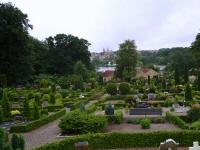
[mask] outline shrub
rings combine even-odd
[[[15,134],[13,134],[11,140],[11,142],[13,150],[17,150],[19,147],[19,139],[17,135]]]
[[[196,121],[200,119],[200,107],[197,103],[196,105],[191,106],[193,107],[188,111],[188,117],[192,123],[193,122]]]
[[[13,132],[18,133],[23,132],[27,132],[40,127],[41,126],[48,123],[61,117],[62,116],[66,113],[66,110],[64,109],[61,110],[55,113],[48,116],[42,118],[38,120],[36,120],[32,122],[25,124],[26,125],[13,126],[10,128],[10,132],[13,133]]]
[[[56,99],[55,94],[56,93],[51,93],[50,96],[50,103],[55,104]]]
[[[107,118],[109,123],[113,123],[120,124],[123,120],[123,113],[120,111],[116,111],[114,115],[106,115]]]
[[[49,86],[49,81],[46,79],[42,79],[40,82],[41,87],[46,88]]]
[[[119,88],[120,94],[124,95],[129,94],[130,90],[130,88],[129,84],[124,82],[125,83],[121,83],[119,86]]]
[[[74,134],[79,134],[91,132],[96,133],[96,132],[100,132],[104,131],[107,124],[107,120],[105,116],[97,116],[81,112],[77,111],[72,112],[68,113],[60,120],[59,126],[61,129],[63,133]]]
[[[35,96],[35,102],[39,105],[40,105],[40,101],[41,95],[40,93],[36,93]]]
[[[108,94],[112,95],[116,95],[117,93],[117,87],[116,83],[108,83],[106,86],[106,90]]]
[[[3,114],[1,109],[0,111],[0,123],[4,122],[3,121]]]
[[[185,93],[185,100],[188,101],[192,101],[193,97],[192,99],[192,90],[189,83],[186,84]]]
[[[50,101],[50,97],[49,94],[45,94],[44,96],[43,94],[42,101]]]
[[[192,123],[192,126],[191,124],[190,129],[196,130],[200,130],[200,120],[197,121]]]
[[[151,125],[151,120],[147,118],[143,119],[140,121],[140,122],[142,129],[149,129]]]
[[[38,105],[34,102],[33,115],[33,119],[36,120],[40,118],[40,115]]]
[[[199,141],[200,137],[200,132],[198,131],[177,131],[173,132],[161,131],[163,132],[159,132],[127,133],[105,133],[91,134],[76,136],[75,136],[63,139],[65,140],[55,142],[53,143],[47,144],[35,149],[36,150],[63,150],[67,148],[67,150],[74,150],[74,143],[82,141],[88,141],[89,145],[89,149],[93,150],[96,149],[123,149],[128,148],[149,147],[159,147],[160,143],[170,138],[174,139],[175,141],[179,143],[179,146],[184,147],[188,147],[192,145],[193,141]]]
[[[150,118],[147,118],[151,120],[151,123],[156,123],[154,124],[159,123],[165,123],[166,121],[164,117],[154,117]],[[133,119],[129,119],[127,122],[131,124],[140,124],[140,121],[144,118],[131,118]]]
[[[48,110],[46,109],[42,109],[40,113],[42,114],[40,115],[48,115]]]
[[[169,112],[167,112],[166,115],[166,119],[174,124],[175,124],[181,128],[182,129],[188,129],[189,127],[186,122],[183,121],[180,117],[176,116]]]
[[[3,92],[2,103],[3,113],[3,117],[6,118],[10,118],[11,117],[10,108],[11,110],[10,105],[8,95],[7,89],[4,89]]]
[[[168,100],[165,100],[164,105],[166,107],[170,107],[174,104],[174,100],[170,99],[166,99]]]
[[[23,109],[23,113],[26,118],[30,118],[31,114],[28,100],[27,99],[26,97],[23,103],[24,104]]]

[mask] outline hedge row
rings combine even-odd
[[[120,124],[123,120],[123,113],[120,111],[116,111],[114,115],[106,115],[107,118],[109,123],[115,123]]]
[[[174,124],[178,126],[182,129],[189,129],[189,128],[188,124],[179,117],[172,114],[173,113],[167,112],[166,115],[166,119]]]
[[[106,133],[90,134],[78,136],[70,137],[58,142],[50,143],[52,144],[47,144],[35,149],[36,150],[63,150],[61,149],[73,150],[75,149],[74,144],[77,142],[84,141],[88,141],[90,150],[99,149],[108,149],[125,148],[146,147],[159,147],[160,143],[170,138],[174,139],[177,142],[181,144],[178,146],[188,147],[192,145],[193,141],[199,141],[200,137],[200,132],[198,131],[179,131],[173,132],[175,131],[171,132],[156,132],[136,133]]]
[[[45,117],[38,120],[33,121],[33,122],[28,123],[24,125],[17,126],[13,126],[10,128],[10,132],[12,133],[16,133],[27,132],[35,129],[40,127],[41,126],[50,122],[59,118],[65,114],[66,112],[66,110],[64,109],[61,110],[55,113]]]

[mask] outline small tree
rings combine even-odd
[[[151,79],[149,75],[148,76],[148,85],[152,84],[151,83]]]
[[[40,105],[40,100],[41,96],[38,92],[36,95],[35,93],[35,102],[38,104],[36,105]]]
[[[24,101],[24,105],[23,110],[24,115],[26,118],[30,118],[31,114],[29,104],[27,97]]]
[[[51,92],[53,93],[50,93],[50,103],[55,104],[56,98],[55,97],[55,93]]]
[[[0,111],[0,123],[4,122],[3,121],[3,114],[1,110]]]
[[[38,105],[34,102],[33,115],[33,119],[36,120],[40,118],[40,115]]]
[[[180,84],[180,77],[179,72],[178,65],[175,66],[175,71],[174,75],[175,83],[176,85]]]
[[[114,83],[108,83],[106,86],[106,90],[108,94],[113,95],[117,94],[117,85]]]
[[[20,145],[18,136],[14,133],[12,136],[11,141],[11,143],[13,150],[17,150],[19,148],[19,144]]]
[[[187,83],[185,89],[185,100],[187,101],[191,101],[193,99],[192,96],[192,90],[189,83]]]
[[[52,83],[51,88],[52,93],[56,93],[56,87],[54,83],[53,85]]]
[[[3,113],[3,117],[8,118],[12,117],[11,116],[10,110],[10,106],[8,97],[7,93],[7,89],[4,89],[3,92],[3,99],[2,103]]]
[[[199,92],[200,90],[200,72],[199,70],[197,77],[197,88]]]
[[[187,83],[188,83],[189,79],[188,68],[189,67],[185,66],[184,71],[184,82]]]
[[[130,92],[130,88],[129,84],[124,82],[125,83],[121,83],[119,86],[119,90],[122,95],[125,95],[129,93]]]

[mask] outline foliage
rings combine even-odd
[[[130,90],[130,87],[128,83],[120,83],[119,88],[120,94],[124,95],[129,94]]]
[[[190,127],[190,129],[196,130],[200,130],[200,120],[193,122]]]
[[[113,95],[117,94],[117,87],[116,83],[108,83],[106,86],[106,90],[108,94]]]
[[[135,42],[130,40],[126,40],[124,43],[120,44],[120,46],[119,50],[117,54],[116,65],[117,63],[116,70],[116,76],[120,78],[121,79],[125,80],[130,81],[130,80],[136,73],[136,71],[137,55]]]
[[[52,92],[50,95],[50,103],[55,104],[56,98],[55,99],[55,94]]]
[[[196,121],[200,119],[200,106],[198,105],[193,105],[192,107],[188,112],[188,117],[192,122]]]
[[[151,123],[157,124],[156,123],[160,124],[161,123],[165,123],[166,121],[164,117],[153,117],[151,118],[147,118],[151,120]],[[131,118],[133,119],[129,119],[128,122],[128,123],[133,124],[140,124],[140,123],[143,118]]]
[[[107,124],[107,120],[106,117],[102,116],[97,116],[81,112],[75,111],[76,112],[71,112],[66,114],[61,120],[59,124],[59,126],[61,129],[63,133],[74,134],[79,134],[93,132],[93,133],[100,132],[104,131]]]
[[[83,88],[83,80],[82,76],[78,75],[72,75],[70,80],[72,85],[73,85],[73,89],[76,90],[83,90],[84,86]]]
[[[143,119],[140,121],[140,122],[142,129],[149,129],[151,125],[151,120],[147,118]]]
[[[3,117],[6,118],[10,118],[11,114],[10,113],[10,109],[11,111],[8,97],[8,90],[6,89],[4,89],[3,92],[2,104],[3,112]]]
[[[24,103],[23,109],[23,113],[26,118],[30,118],[31,114],[31,113],[28,100],[29,99],[25,98]]]
[[[181,128],[182,129],[187,129],[190,127],[187,125],[188,124],[184,122],[180,117],[176,116],[169,112],[167,112],[166,115],[166,119],[174,124],[175,124]]]
[[[36,120],[40,118],[40,115],[38,106],[34,101],[33,114],[33,119]]]
[[[199,60],[200,56],[200,34],[199,32],[196,36],[195,40],[191,45],[191,51],[195,58],[197,59],[197,60],[199,64],[200,58]]]
[[[36,120],[32,122],[25,124],[26,125],[13,126],[10,128],[10,132],[12,133],[15,132],[13,133],[27,132],[38,128],[41,127],[41,126],[53,121],[54,120],[58,119],[59,118],[65,114],[66,112],[66,110],[64,109],[61,110],[48,116],[42,118],[38,120]]]
[[[88,72],[86,67],[81,61],[77,61],[75,65],[74,66],[74,74],[79,75],[83,78],[84,81],[87,81],[88,77]]]
[[[24,138],[21,136],[19,136],[14,133],[11,138],[11,142],[13,150],[19,150],[17,149],[24,150],[25,144]]]
[[[170,99],[166,99],[168,100],[165,100],[164,105],[166,107],[170,107],[174,104],[174,100]]]
[[[120,111],[115,111],[114,115],[106,115],[107,118],[109,123],[114,123],[118,124],[122,123],[123,119],[123,113]]]
[[[64,140],[48,144],[47,144],[35,149],[36,150],[60,150],[68,148],[68,150],[74,150],[74,143],[82,141],[88,141],[89,145],[89,149],[93,150],[96,149],[123,149],[128,148],[149,147],[159,147],[160,143],[170,138],[174,140],[182,147],[190,147],[193,142],[194,141],[198,141],[200,138],[200,132],[198,131],[175,131],[170,132],[165,131],[161,132],[153,132],[133,133],[108,133],[88,134],[79,136],[75,136],[67,138],[64,139]]]
[[[0,111],[0,123],[4,122],[3,121],[3,114],[1,109]]]
[[[21,114],[19,110],[12,110],[11,113],[12,116],[19,115]]]
[[[1,73],[7,75],[8,85],[12,85],[17,83],[21,83],[30,78],[32,72],[31,67],[30,61],[31,59],[31,53],[27,47],[28,47],[28,29],[33,27],[29,24],[29,21],[26,14],[24,14],[16,7],[10,3],[0,3],[0,21],[1,19],[0,25],[1,23],[0,32],[0,57],[1,55],[0,63],[0,67]]]
[[[192,90],[189,83],[186,84],[185,93],[185,100],[188,101],[192,101],[193,97],[192,99]]]

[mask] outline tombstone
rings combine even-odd
[[[48,101],[43,101],[42,104],[42,108],[47,108],[48,106]]]
[[[167,139],[165,142],[161,143],[160,144],[159,150],[177,150],[177,148],[179,144],[180,143],[176,143],[173,139]]]
[[[151,100],[155,100],[156,96],[155,94],[151,93],[149,93],[148,96],[148,101]]]
[[[19,103],[12,103],[11,106],[12,109],[17,109],[21,108]]]
[[[193,142],[193,147],[189,147],[189,150],[200,150],[199,142],[198,141],[194,141],[196,142]]]
[[[89,145],[87,141],[82,141],[84,142],[79,142],[75,143],[75,150],[89,150]]]
[[[18,121],[24,121],[25,120],[23,115],[19,114],[18,114],[14,116],[14,119]]]
[[[180,105],[177,103],[176,103],[171,106],[175,109],[180,108]]]
[[[23,96],[19,96],[19,100],[22,101],[24,101],[25,97]]]
[[[108,104],[105,108],[105,114],[108,115],[114,115],[114,105]]]
[[[81,99],[83,99],[85,96],[81,93],[79,97]]]

